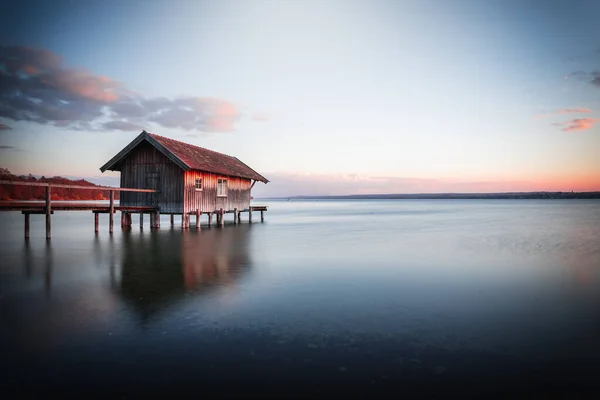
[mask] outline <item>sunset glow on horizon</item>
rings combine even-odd
[[[600,23],[600,1],[476,1],[466,0],[386,1],[313,1],[227,0],[223,1],[112,1],[66,2],[25,1],[0,5],[0,165],[16,174],[57,175],[84,178],[118,185],[118,173],[100,173],[99,168],[144,130],[238,157],[272,182],[254,186],[253,196],[335,195],[354,194],[547,191],[600,191]]]

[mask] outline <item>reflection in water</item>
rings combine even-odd
[[[127,234],[123,236],[120,294],[129,302],[144,321],[156,313],[183,299],[187,292],[206,293],[210,288],[221,287],[233,284],[238,277],[250,267],[249,246],[249,226],[238,226],[200,231],[181,231],[153,232],[134,237]]]

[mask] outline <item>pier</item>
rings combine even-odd
[[[154,189],[122,188],[103,186],[86,186],[16,181],[0,181],[0,185],[15,185],[45,187],[45,200],[24,201],[18,200],[0,201],[0,211],[20,211],[24,216],[24,235],[27,240],[30,236],[30,223],[31,215],[44,215],[46,220],[46,238],[51,239],[51,216],[57,211],[91,211],[94,215],[94,232],[99,233],[99,214],[109,214],[109,234],[114,232],[114,215],[117,211],[121,211],[121,227],[126,229],[132,227],[132,214],[139,214],[140,229],[143,228],[145,214],[150,215],[150,229],[160,229],[160,205],[135,206],[115,204],[115,192],[159,193]],[[208,212],[197,210],[185,213],[165,213],[170,215],[171,226],[174,226],[174,215],[181,215],[181,229],[189,229],[191,216],[196,216],[196,229],[201,230],[201,218],[203,214],[208,216],[208,226],[212,226],[213,216],[216,216],[216,222],[218,226],[224,226],[225,214],[232,213],[234,224],[241,223],[241,213],[248,212],[248,222],[252,224],[252,215],[253,211],[259,211],[261,216],[261,222],[264,222],[264,214],[267,210],[267,206],[251,206],[245,209],[228,211],[221,209]],[[109,204],[92,202],[74,201],[66,201],[52,200],[52,188],[60,188],[109,191]]]

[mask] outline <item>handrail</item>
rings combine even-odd
[[[61,188],[78,189],[99,190],[106,191],[104,190],[134,192],[159,193],[159,190],[149,189],[123,188],[112,187],[106,186],[83,186],[75,185],[59,184],[36,182],[10,181],[0,180],[0,184],[14,185],[31,186],[44,187]]]

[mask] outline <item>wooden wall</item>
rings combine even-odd
[[[160,204],[160,213],[183,213],[184,188],[183,181],[184,174],[183,170],[150,144],[144,141],[131,152],[123,161],[120,166],[121,173],[120,182],[121,187],[130,188],[158,189],[161,193],[141,193],[121,192],[120,204],[126,206],[140,206]]]
[[[191,170],[186,172],[184,177],[185,193],[185,212],[195,212],[198,208],[203,212],[211,212],[222,208],[226,211],[231,211],[236,208],[239,210],[248,209],[250,205],[250,194],[251,180],[243,178],[225,176],[212,173]],[[227,197],[217,197],[217,182],[219,178],[227,178]],[[195,188],[195,179],[202,179],[202,190],[198,192]]]

